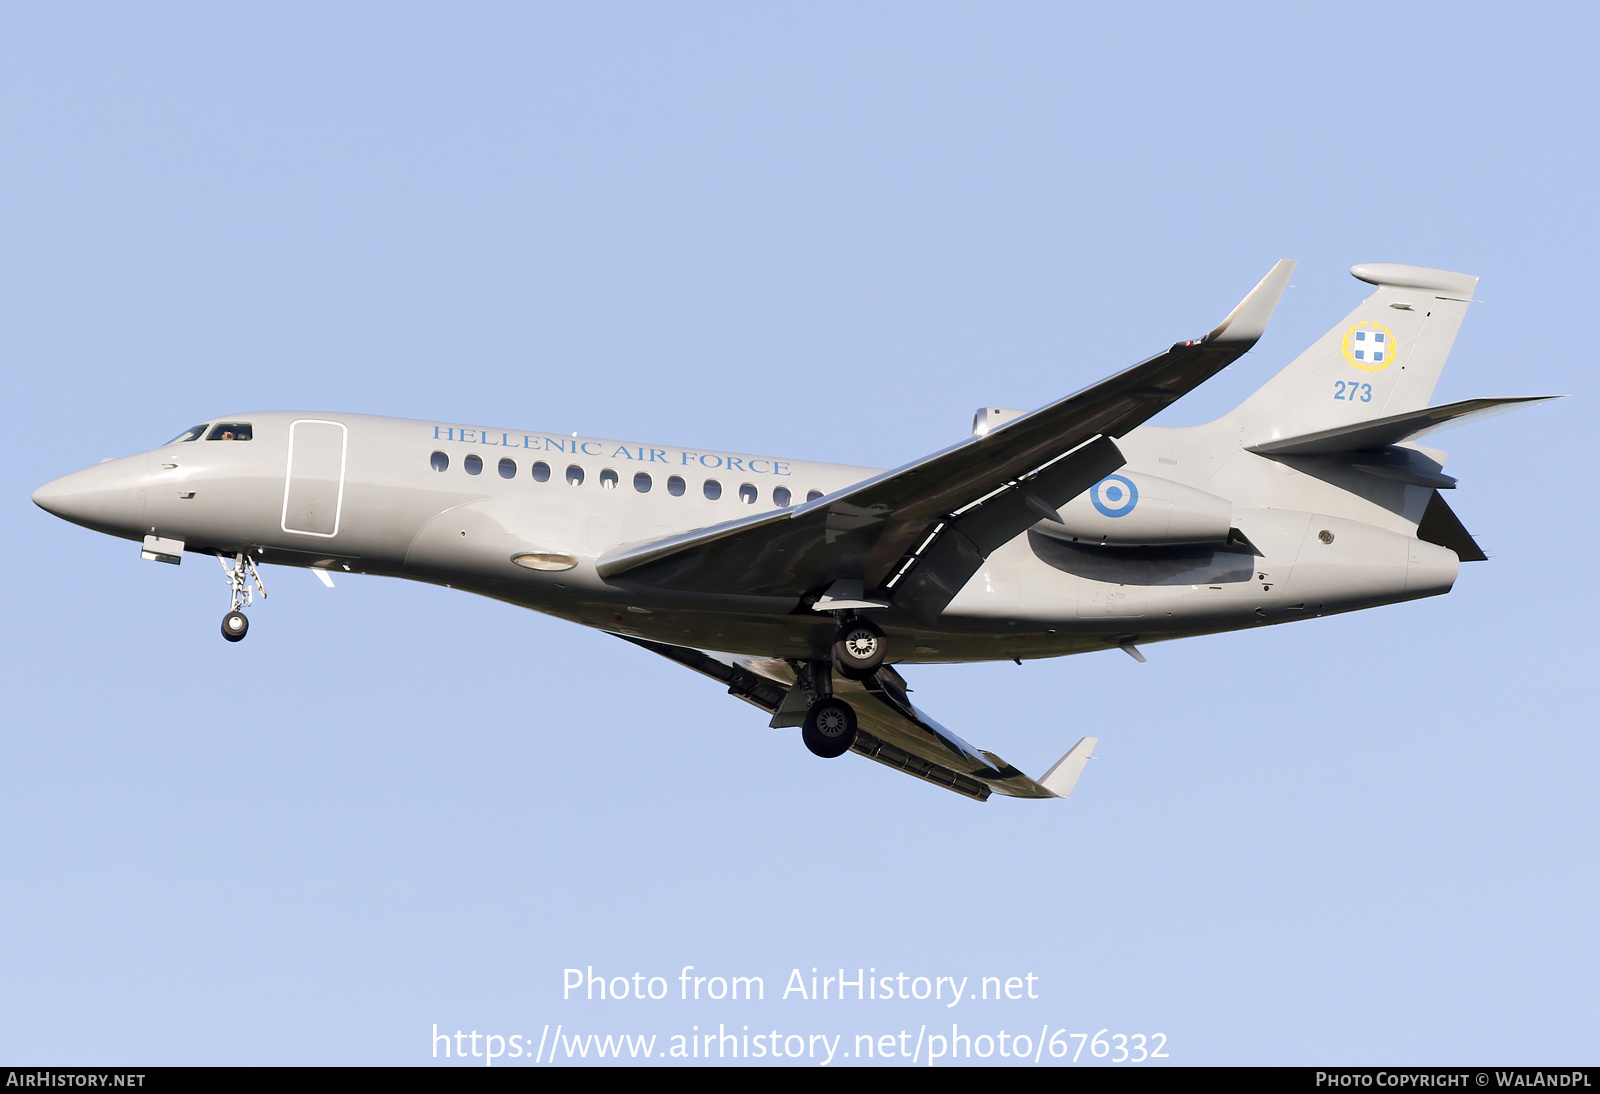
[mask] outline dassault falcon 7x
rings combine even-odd
[[[178,564],[185,552],[218,556],[232,595],[222,636],[242,640],[261,562],[310,568],[327,584],[332,572],[376,574],[449,585],[603,630],[713,678],[827,758],[851,751],[967,796],[1066,797],[1097,742],[1086,736],[1037,780],[945,729],[910,702],[901,670],[908,663],[1040,658],[1119,647],[1141,661],[1140,644],[1346,612],[1448,592],[1461,563],[1486,557],[1443,499],[1445,454],[1415,442],[1436,427],[1545,397],[1485,398],[1428,406],[1478,278],[1395,263],[1354,266],[1353,276],[1377,287],[1354,311],[1224,418],[1188,429],[1146,426],[1143,422],[1246,353],[1259,340],[1295,265],[1282,260],[1215,329],[1033,412],[982,407],[966,440],[891,471],[670,446],[338,413],[237,413],[195,425],[164,446],[68,474],[33,494],[39,507],[79,525],[142,543],[142,558]]]

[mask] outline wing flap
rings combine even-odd
[[[896,605],[926,625],[933,623],[992,552],[1043,519],[1056,519],[1056,509],[1126,463],[1113,441],[1102,435],[995,497],[939,525],[933,535],[908,555],[886,581]]]
[[[867,682],[836,681],[834,696],[849,703],[871,736],[925,762],[977,782],[1007,797],[1048,798],[1054,794],[994,753],[978,750],[909,702],[905,682],[892,667],[883,666]]]
[[[981,802],[987,800],[993,791],[985,783],[946,768],[880,740],[869,732],[858,730],[857,739],[851,750],[867,758],[933,784]]]
[[[644,648],[727,685],[728,693],[770,713],[775,713],[784,700],[787,690],[785,686],[751,670],[735,661],[720,660],[700,650],[653,641],[625,634],[615,634],[619,638]]]

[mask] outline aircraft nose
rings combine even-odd
[[[67,490],[63,488],[64,479],[58,479],[44,485],[37,489],[32,495],[32,499],[36,505],[57,516],[63,516],[61,506],[67,494]]]
[[[59,478],[40,487],[32,495],[33,501],[44,510],[65,520],[114,535],[139,535],[142,530],[144,502],[144,459],[139,456],[109,461]]]

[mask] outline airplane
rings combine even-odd
[[[199,423],[160,447],[77,471],[39,488],[32,499],[54,516],[140,544],[142,559],[178,564],[186,553],[217,556],[231,594],[222,637],[243,640],[263,563],[308,568],[329,586],[334,572],[391,576],[463,589],[605,631],[711,678],[827,759],[852,752],[973,799],[1068,797],[1099,741],[1085,736],[1037,780],[943,727],[911,702],[901,668],[912,664],[1034,659],[1118,648],[1143,662],[1141,645],[1301,620],[1448,593],[1462,563],[1487,557],[1443,499],[1445,453],[1416,442],[1438,428],[1556,396],[1494,397],[1428,406],[1478,280],[1474,275],[1382,262],[1350,270],[1376,291],[1230,413],[1208,424],[1172,429],[1143,423],[1248,352],[1259,341],[1296,265],[1279,261],[1218,327],[1035,411],[981,407],[965,440],[892,470],[508,429],[338,413],[237,413]]]

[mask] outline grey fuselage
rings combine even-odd
[[[801,598],[676,591],[598,575],[594,561],[607,549],[701,528],[778,507],[785,489],[792,507],[877,474],[872,468],[360,415],[274,412],[215,419],[250,424],[250,441],[193,439],[92,466],[41,487],[34,500],[60,517],[115,536],[180,540],[188,552],[248,554],[258,562],[408,578],[470,591],[597,628],[679,645],[761,657],[827,659],[836,623]],[[1432,491],[1400,482],[1354,494],[1329,479],[1245,451],[1225,420],[1184,430],[1143,426],[1118,441],[1130,471],[1159,477],[1229,500],[1237,544],[1116,550],[1074,541],[1041,525],[997,549],[934,624],[922,625],[892,607],[872,613],[889,638],[892,662],[950,662],[1044,657],[1295,620],[1444,593],[1457,576],[1456,554],[1415,537],[1416,520]],[[518,554],[566,554],[576,563],[560,573],[529,569],[511,562]],[[291,426],[303,440],[295,471],[290,468]],[[545,482],[534,477],[536,463],[549,469]]]

